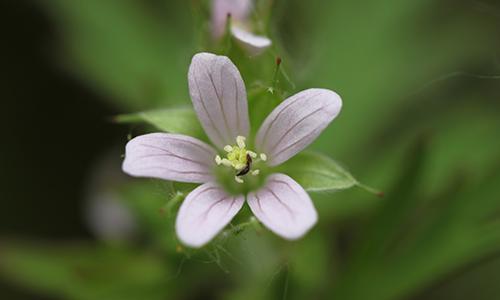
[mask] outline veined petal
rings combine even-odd
[[[179,210],[176,221],[176,232],[178,237],[182,243],[188,246],[197,248],[202,246],[207,243],[227,225],[241,208],[244,203],[244,196],[235,196],[227,194],[223,189],[214,182],[210,182],[202,185],[193,190],[186,198],[182,204]]]
[[[223,36],[225,29],[228,14],[230,14],[232,20],[236,21],[240,21],[245,22],[252,8],[252,0],[212,0],[212,31],[214,38],[218,39]]]
[[[257,134],[256,141],[256,146],[259,151],[267,154],[269,165],[274,166],[281,164],[309,145],[329,124],[339,113],[342,105],[341,97],[331,90],[323,89],[307,89],[292,96],[284,101],[270,113],[263,123]]]
[[[229,58],[208,53],[199,53],[194,56],[191,63],[188,74],[190,95],[196,112],[205,131],[212,142],[221,149],[226,145],[234,143],[237,136],[248,136],[249,126],[248,108],[246,91],[244,83],[238,70]]]
[[[149,177],[182,182],[203,183],[213,179],[212,170],[215,164],[214,159],[216,152],[212,147],[197,139],[184,135],[164,133],[153,133],[136,137],[127,143],[126,148],[125,159],[122,166],[123,171],[129,175],[141,177]]]
[[[234,38],[239,41],[242,46],[248,50],[251,54],[256,55],[261,53],[265,49],[271,45],[272,43],[270,39],[264,36],[256,35],[252,33],[237,25],[233,25],[231,28],[231,32]]]
[[[309,196],[300,185],[287,175],[277,173],[269,176],[264,187],[257,191],[248,194],[247,199],[249,206],[256,217],[268,228],[275,233],[289,240],[297,239],[304,235],[317,221],[317,213]]]

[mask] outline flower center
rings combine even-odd
[[[255,176],[259,174],[260,170],[258,169],[252,170],[252,163],[255,163],[259,161],[267,161],[267,156],[262,152],[258,157],[257,153],[247,149],[245,142],[246,138],[242,136],[238,136],[236,139],[236,145],[226,145],[223,150],[227,152],[225,159],[218,155],[214,158],[217,165],[222,165],[231,168],[235,170],[235,181],[239,183],[243,183],[245,181],[241,178],[248,174]]]

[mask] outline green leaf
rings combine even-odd
[[[112,97],[103,97],[116,104],[118,108],[135,110],[146,109],[179,102],[186,97],[186,74],[193,46],[192,15],[188,1],[151,2],[122,0],[103,1],[99,0],[76,1],[72,0],[42,0],[38,1],[59,27],[62,55],[57,55],[57,59],[62,59],[62,64],[83,79],[93,88]],[[183,28],[182,33],[175,28]]]
[[[203,140],[207,140],[207,139],[195,113],[191,108],[171,108],[167,109],[163,109],[153,110],[136,113],[117,116],[114,120],[120,123],[146,123],[151,125],[160,130],[167,132],[183,134],[202,139]]]
[[[107,247],[83,243],[61,244],[54,244],[30,243],[14,241],[1,241],[0,246],[0,275],[6,280],[21,287],[25,287],[42,294],[59,298],[83,300],[109,300],[164,299],[165,295],[171,294],[167,287],[168,269],[160,257],[147,252],[115,247]]]
[[[173,210],[177,203],[171,202],[174,200],[179,200],[177,196],[179,192],[172,182],[166,182],[159,180],[135,180],[121,186],[118,191],[121,198],[134,215],[140,227],[144,232],[148,242],[153,242],[155,247],[161,247],[165,253],[175,253],[178,244],[174,228],[174,217]]]
[[[331,191],[350,188],[351,187],[358,184],[357,180],[347,171],[340,166],[337,162],[326,156],[315,152],[310,152],[306,151],[297,155],[278,168],[278,170],[290,176],[306,189],[306,191],[314,192],[325,191]]]
[[[328,256],[328,243],[326,238],[317,231],[316,232],[312,232],[306,236],[303,243],[298,243],[294,245],[290,257],[290,263],[292,272],[290,274],[295,280],[296,284],[302,287],[303,292],[310,294],[318,285],[322,286],[331,284],[327,278],[331,278],[331,270],[327,267],[330,264]],[[307,298],[307,295],[302,295],[302,298]],[[311,257],[315,257],[312,261]]]

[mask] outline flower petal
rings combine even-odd
[[[317,213],[309,196],[300,185],[287,175],[277,173],[268,177],[266,185],[256,192],[248,193],[247,200],[249,205],[253,213],[265,226],[275,233],[287,239],[293,240],[301,237],[317,222]]]
[[[201,183],[209,181],[213,179],[212,170],[215,164],[214,160],[216,153],[212,147],[197,139],[184,135],[164,133],[153,133],[136,137],[128,142],[126,146],[126,150],[125,159],[122,166],[123,171],[128,174],[133,176],[158,178],[168,180],[184,182]]]
[[[272,44],[271,40],[264,36],[256,35],[246,30],[239,26],[233,25],[231,28],[231,32],[234,38],[238,40],[242,46],[248,50],[253,56],[259,54]]]
[[[267,154],[269,165],[274,166],[281,164],[309,145],[329,124],[339,113],[342,105],[341,97],[331,90],[323,89],[308,89],[294,95],[282,102],[279,106],[274,109],[264,122],[257,134],[256,141],[256,146],[259,151]]]
[[[224,34],[228,14],[230,14],[232,20],[236,21],[245,22],[252,8],[252,0],[213,0],[212,5],[212,32],[215,39],[221,38]]]
[[[227,225],[241,208],[244,203],[244,196],[233,196],[228,194],[219,186],[213,182],[202,184],[194,190],[186,197],[179,210],[176,221],[176,234],[183,244],[192,247],[200,247],[208,242]]]
[[[191,63],[188,74],[190,95],[196,112],[206,133],[214,144],[220,148],[230,144],[234,144],[235,138],[239,135],[248,136],[249,126],[248,108],[246,91],[244,83],[238,70],[229,58],[208,53],[199,53],[194,56]]]

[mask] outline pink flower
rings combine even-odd
[[[214,39],[219,39],[224,35],[229,14],[231,23],[230,28],[231,35],[246,49],[253,54],[258,54],[271,45],[272,43],[270,39],[264,36],[256,35],[250,31],[250,26],[249,17],[253,7],[253,0],[213,0],[212,5],[212,31]]]
[[[291,96],[274,109],[262,124],[255,137],[255,152],[246,148],[250,129],[245,85],[238,70],[229,58],[208,53],[198,53],[193,57],[188,74],[190,95],[197,115],[207,135],[215,148],[193,137],[168,133],[155,133],[138,136],[127,143],[123,171],[133,176],[158,178],[167,180],[202,184],[187,195],[178,212],[176,223],[176,233],[183,244],[193,247],[200,247],[207,243],[228,224],[245,203],[245,199],[254,215],[270,230],[284,238],[292,240],[302,237],[317,221],[317,213],[309,196],[301,186],[286,174],[272,173],[265,178],[259,169],[270,170],[286,161],[309,145],[329,124],[340,112],[342,101],[335,92],[325,89],[308,89]],[[230,174],[229,183],[242,188],[240,194],[226,189],[228,182],[221,182],[220,174]],[[252,183],[261,182],[252,190]]]

